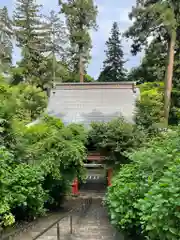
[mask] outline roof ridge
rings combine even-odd
[[[123,81],[125,82],[82,82],[84,83],[76,82],[56,82],[55,85],[58,86],[88,86],[97,85],[95,86],[100,85],[129,85],[133,86],[131,85],[136,85],[136,84],[135,80],[134,82],[130,81],[132,82],[128,81],[130,82]]]
[[[119,83],[114,82],[110,83],[102,83],[100,82],[96,83],[92,82],[94,83],[59,83],[55,85],[54,90],[86,90],[103,89],[130,89],[134,92],[136,92],[136,89],[137,87],[135,82],[123,82]]]

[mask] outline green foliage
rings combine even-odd
[[[14,85],[16,85],[23,82],[24,80],[24,69],[19,67],[12,67],[10,70],[11,78],[10,76],[9,84]]]
[[[139,67],[132,70],[129,75],[129,78],[135,81],[139,81],[140,83],[145,82],[163,81],[164,79],[167,81],[168,64],[170,64],[173,62],[169,62],[170,43],[175,42],[174,60],[173,77],[173,89],[171,106],[169,120],[169,124],[177,125],[179,121],[179,65],[180,40],[179,35],[180,27],[179,23],[180,15],[179,7],[179,2],[173,0],[167,1],[158,0],[156,1],[142,1],[138,0],[135,7],[134,7],[129,15],[131,20],[134,19],[133,24],[128,30],[125,35],[133,40],[132,49],[132,53],[135,55],[145,47],[145,55]],[[153,39],[149,45],[149,41],[152,36]]]
[[[95,81],[93,77],[87,74],[85,74],[84,79],[85,82],[94,82]]]
[[[180,238],[179,222],[180,220],[179,204],[180,200],[179,192],[180,188],[180,162],[177,158],[166,171],[160,181],[155,183],[151,189],[146,193],[144,198],[139,201],[137,206],[140,210],[140,219],[142,226],[143,231],[147,234],[148,238],[153,240],[156,239],[172,240],[172,239],[176,240]]]
[[[88,142],[87,141],[87,132],[84,127],[83,125],[79,125],[72,123],[73,124],[69,124],[67,127],[67,129],[71,132],[72,136],[72,138],[73,138],[84,143]]]
[[[74,178],[77,177],[83,180],[84,172],[84,167],[83,162],[86,157],[86,150],[84,146],[87,136],[83,126],[72,124],[67,127],[58,119],[47,116],[45,116],[39,124],[28,127],[10,122],[7,122],[11,128],[8,128],[13,144],[6,144],[7,139],[4,139],[7,148],[2,147],[0,150],[1,161],[0,172],[0,223],[3,227],[14,223],[15,219],[23,219],[32,218],[44,214],[47,206],[49,208],[59,206],[63,200],[63,196],[71,190],[71,185]]]
[[[0,74],[0,83],[5,83],[5,77],[4,76]]]
[[[0,202],[1,202],[0,206],[0,224],[5,226],[13,224],[15,220],[13,215],[11,211],[13,210],[15,206],[28,207],[28,210],[31,215],[36,216],[44,212],[43,206],[45,198],[45,193],[42,188],[41,184],[43,180],[43,176],[40,169],[29,165],[23,164],[17,165],[15,161],[14,156],[8,152],[5,148],[1,147],[0,150],[1,161],[0,162],[1,166],[0,183],[1,181],[0,194],[1,195]]]
[[[47,23],[46,29],[50,37],[48,38],[47,39],[45,46],[46,51],[47,51],[52,58],[52,59],[57,57],[61,59],[62,61],[66,56],[68,51],[67,46],[68,37],[66,31],[66,27],[63,20],[62,21],[60,13],[57,13],[53,10],[51,10],[47,16],[45,16]]]
[[[62,80],[62,82],[68,82],[72,83],[75,82],[79,82],[79,73],[69,71],[67,67],[66,71],[67,69],[67,74],[65,75],[64,73]],[[85,74],[84,77],[84,82],[93,82],[95,81],[94,78],[87,74]]]
[[[49,77],[48,73],[49,73],[47,58],[43,54],[48,52],[47,45],[47,41],[49,44],[49,38],[52,36],[49,32],[49,25],[42,22],[42,18],[40,13],[41,5],[36,4],[36,1],[32,0],[27,1],[21,0],[16,0],[15,10],[13,16],[13,21],[15,28],[16,42],[17,46],[21,48],[22,58],[18,64],[18,65],[23,71],[24,80],[27,82],[32,83],[43,88],[44,84],[48,81],[49,83]],[[52,70],[49,75],[52,77]]]
[[[149,45],[145,50],[145,54],[142,60],[140,65],[136,68],[131,69],[131,70],[128,76],[128,80],[131,81],[135,81],[139,83],[163,81],[165,77],[166,68],[167,54],[168,49],[167,48],[167,43],[161,40],[163,39],[159,38],[155,38]]]
[[[4,8],[0,8],[0,72],[7,72],[7,71],[11,65],[12,61],[12,48],[13,50],[12,40],[13,36],[12,23],[11,19],[10,19],[7,7],[2,7]]]
[[[62,1],[60,0],[59,3],[61,7],[61,12],[65,14],[67,25],[69,32],[70,49],[71,61],[71,65],[72,71],[78,73],[79,71],[79,66],[80,58],[83,58],[83,65],[88,63],[90,57],[91,43],[91,39],[90,35],[89,30],[94,29],[96,29],[96,24],[97,8],[94,4],[94,1],[92,0],[83,1],[79,0],[72,1],[70,0],[66,1]]]
[[[89,30],[96,27],[96,21],[97,9],[92,0],[84,2],[77,0],[71,8],[72,2],[61,3],[61,10],[58,14],[50,10],[48,14],[42,16],[41,11],[42,6],[37,4],[35,0],[31,0],[27,1],[23,0],[16,0],[12,20],[8,15],[7,7],[0,9],[0,72],[5,72],[7,75],[6,79],[10,84],[15,85],[24,82],[40,87],[43,90],[52,87],[52,81],[67,82],[79,82],[79,60],[81,54],[82,60],[83,70],[85,74],[84,79],[85,82],[92,82],[94,79],[87,75],[86,72],[87,65],[90,57],[91,41]],[[18,67],[12,66],[11,60],[12,60],[13,43],[15,36],[15,44],[20,48],[22,58],[16,63]],[[62,12],[65,13],[66,19],[66,24],[65,24],[61,14]],[[67,35],[67,27],[70,34]],[[81,24],[79,26],[79,20]]]
[[[142,143],[145,138],[145,136],[143,132],[137,129],[134,125],[127,122],[122,118],[118,118],[106,123],[93,123],[89,132],[88,139],[88,144],[89,144],[88,148],[94,148],[98,150],[99,151],[101,151],[108,156],[108,164],[112,165],[116,164],[125,163],[129,161],[126,155],[126,152],[134,149],[138,147]]]
[[[164,40],[169,43],[171,32],[175,28],[179,18],[179,6],[175,0],[168,1],[164,1],[160,0],[154,1],[149,0],[144,3],[144,1],[138,0],[135,7],[134,7],[129,15],[130,19],[134,19],[133,24],[124,35],[133,39],[132,49],[132,53],[135,54],[143,48],[143,47],[148,45],[148,36],[156,36],[160,41]]]
[[[163,83],[154,82],[152,83],[145,83],[139,86],[141,95],[140,94],[140,99],[137,101],[136,105],[136,109],[135,120],[136,124],[144,129],[150,133],[158,131],[158,128],[163,126],[163,112],[164,114],[163,107]]]
[[[106,43],[107,49],[105,52],[106,52],[106,58],[103,64],[103,69],[98,79],[99,82],[113,82],[126,81],[126,71],[124,67],[125,60],[124,62],[123,58],[124,56],[123,52],[120,38],[120,34],[117,22],[114,22],[112,27],[111,34],[111,35]]]
[[[40,116],[44,111],[47,106],[47,97],[45,93],[41,89],[36,87],[32,85],[25,84],[21,84],[16,87],[17,93],[16,91],[17,96],[16,98],[18,102],[18,106],[20,111],[25,111],[25,114],[30,116],[30,121],[34,120]],[[20,116],[20,117],[22,120],[24,119]]]
[[[30,122],[35,119],[43,112],[47,105],[47,97],[45,93],[39,88],[37,88],[34,86],[25,84],[21,84],[17,86],[11,86],[6,83],[2,83],[1,85],[0,83],[0,90],[1,114],[1,118],[8,120],[6,121],[16,119],[27,123]]]
[[[130,164],[122,166],[118,173],[114,177],[111,187],[108,188],[108,192],[106,198],[106,202],[112,222],[117,228],[122,229],[131,233],[142,234],[152,240],[179,239],[179,229],[178,225],[179,217],[179,211],[178,206],[180,186],[179,183],[179,140],[180,142],[179,133],[173,132],[161,136],[156,139],[151,141],[144,147],[130,154],[129,157],[132,161]]]
[[[75,176],[82,177],[84,172],[83,162],[86,157],[86,153],[84,145],[84,141],[85,137],[84,130],[81,126],[69,126],[65,127],[60,120],[54,118],[46,117],[44,121],[37,125],[31,127],[25,130],[24,135],[21,141],[25,141],[23,140],[26,139],[26,146],[23,142],[18,142],[20,147],[16,149],[19,151],[15,154],[19,156],[19,160],[22,159],[27,162],[35,164],[40,165],[44,172],[45,178],[45,183],[44,187],[47,188],[46,184],[49,185],[47,178],[50,179],[51,185],[50,187],[56,188],[56,183],[59,188],[60,194],[62,194],[69,189],[73,180]],[[24,150],[20,145],[24,144]]]

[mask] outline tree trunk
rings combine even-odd
[[[55,70],[56,66],[56,61],[54,51],[53,53],[53,58],[52,67],[53,75],[52,73],[53,77],[53,84],[55,84],[56,78],[56,68]]]
[[[172,87],[173,70],[174,64],[174,52],[176,40],[176,33],[174,30],[173,33],[172,32],[169,48],[169,57],[168,64],[167,75],[165,81],[166,79],[165,86],[165,96],[164,100],[165,100],[164,104],[164,108],[165,122],[166,127],[168,127],[168,123],[170,108],[171,97]]]
[[[83,83],[84,81],[84,69],[82,56],[80,53],[79,64],[79,69],[80,79],[80,83]]]

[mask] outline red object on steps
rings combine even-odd
[[[72,194],[75,195],[79,194],[78,189],[78,182],[77,178],[75,179],[74,180],[72,184]]]
[[[108,169],[108,186],[111,186],[112,172],[113,172],[112,168],[110,169]]]

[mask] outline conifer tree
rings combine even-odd
[[[125,81],[126,79],[126,71],[124,67],[124,62],[125,64],[124,58],[123,60],[124,54],[122,48],[120,36],[120,34],[117,22],[114,22],[112,27],[111,34],[111,35],[106,43],[107,49],[105,52],[106,54],[106,58],[103,64],[103,70],[100,74],[98,81],[103,82],[114,82]]]
[[[168,45],[168,52],[167,56],[168,56],[167,62],[165,82],[164,107],[165,125],[167,128],[168,124],[169,114],[171,101],[172,81],[173,77],[174,63],[177,41],[179,37],[179,32],[180,24],[179,26],[180,12],[180,2],[175,0],[163,1],[165,0],[158,0],[154,1],[150,0],[137,0],[136,5],[132,10],[130,14],[130,18],[134,20],[132,25],[126,33],[126,37],[132,37],[133,41],[132,49],[132,53],[135,54],[142,49],[143,45],[147,45],[149,37],[155,36],[160,36],[164,38]]]
[[[165,76],[166,69],[167,53],[167,47],[168,49],[167,42],[160,36],[158,37],[153,39],[151,43],[149,44],[147,48],[145,48],[144,55],[139,66],[135,68],[132,68],[128,75],[128,80],[130,81],[134,81],[139,83],[150,82],[159,82],[164,80]]]
[[[59,69],[61,72],[63,65],[62,67],[61,61],[63,62],[68,59],[67,58],[67,47],[68,39],[67,30],[65,25],[61,18],[60,14],[52,10],[53,11],[50,11],[49,15],[44,16],[47,21],[47,30],[49,38],[47,38],[47,41],[45,45],[45,49],[47,53],[47,57],[52,63],[51,68],[52,66],[52,75],[53,81],[58,81],[58,79],[56,79],[56,73]]]
[[[33,81],[37,82],[39,78],[43,76],[46,68],[45,64],[46,64],[44,56],[42,54],[45,50],[45,45],[47,36],[46,31],[46,26],[42,23],[41,19],[40,10],[41,5],[36,4],[36,0],[16,0],[16,7],[14,13],[14,21],[16,38],[17,42],[17,46],[21,48],[22,52],[22,59],[19,65],[24,68],[24,72],[26,77],[26,80],[30,82]],[[37,83],[37,85],[41,85],[41,83]]]
[[[0,9],[0,70],[2,71],[6,71],[10,66],[12,62],[12,56],[13,44],[12,46],[13,31],[12,22],[8,14],[8,11],[6,7],[2,7],[4,8]]]
[[[89,30],[94,29],[96,29],[97,25],[96,24],[97,8],[94,4],[94,0],[70,0],[64,1],[60,0],[59,3],[61,7],[61,12],[65,14],[66,19],[69,32],[70,43],[71,47],[71,56],[73,64],[72,69],[77,73],[79,69],[80,77],[80,82],[84,82],[84,77],[85,65],[87,64],[90,57],[91,43],[91,39],[90,35]]]

